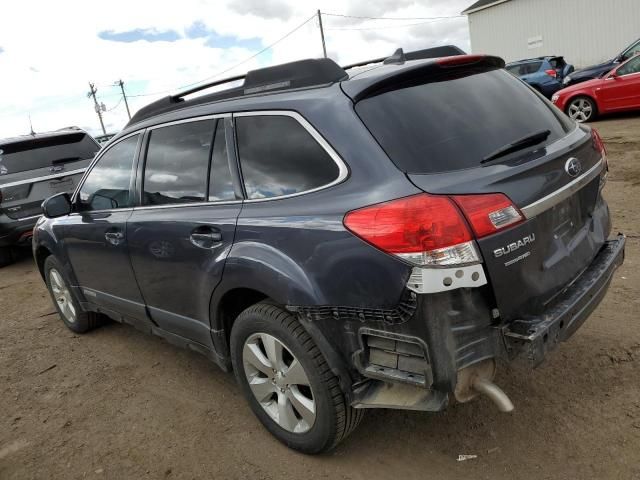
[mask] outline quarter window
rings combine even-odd
[[[148,205],[155,205],[199,202],[205,200],[207,185],[208,168],[215,123],[214,119],[191,122],[168,126],[152,130],[147,151],[144,178],[144,184],[143,204]]]
[[[236,118],[238,150],[245,187],[249,199],[270,198],[303,192],[329,184],[338,178],[339,168],[329,155],[300,123],[290,116],[261,115]]]
[[[79,192],[79,209],[83,211],[102,210],[106,209],[123,208],[132,206],[132,197],[130,190],[135,155],[139,135],[135,135],[119,142],[104,153],[89,173]]]

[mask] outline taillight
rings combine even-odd
[[[594,149],[595,149],[604,156],[606,155],[606,149],[603,141],[600,135],[596,129],[592,127],[591,132],[592,142]]]
[[[556,70],[552,69],[547,69],[549,70],[545,70],[545,73],[549,76],[555,78],[557,77],[557,73]]]
[[[396,255],[413,264],[424,266],[445,266],[478,263],[480,259],[469,224],[478,238],[523,220],[517,208],[502,194],[458,196],[452,198],[444,195],[432,195],[424,193],[378,204],[349,212],[344,219],[344,224],[347,229],[363,240],[388,253]]]
[[[482,60],[486,58],[486,55],[477,55],[459,55],[437,58],[436,62],[439,66],[443,67],[456,66],[470,64],[475,63]]]
[[[520,223],[524,219],[522,215],[515,205],[504,194],[494,194],[470,195],[458,195],[453,197],[454,200],[463,211],[471,226],[477,238],[481,238],[494,233],[504,228]]]
[[[591,135],[593,148],[601,154],[604,165],[600,175],[599,189],[602,190],[606,183],[609,169],[607,156],[606,155],[606,148],[603,141],[601,137],[595,128],[591,128]]]

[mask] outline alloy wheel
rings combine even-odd
[[[74,323],[76,320],[76,310],[69,289],[60,273],[53,267],[49,272],[49,277],[51,288],[53,292],[54,299],[60,311],[66,320],[70,323]]]
[[[567,112],[571,118],[579,122],[583,122],[588,121],[592,117],[593,113],[593,107],[592,103],[588,100],[584,98],[577,98],[570,102]]]
[[[274,336],[264,333],[255,333],[245,340],[242,356],[245,374],[251,391],[258,402],[268,415],[281,427],[289,432],[304,433],[312,428],[316,418],[316,403],[307,374],[302,365],[288,347]]]

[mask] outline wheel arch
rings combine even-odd
[[[52,253],[48,247],[41,245],[36,248],[35,253],[35,259],[38,269],[44,282],[45,279],[44,264],[48,256],[52,255]]]

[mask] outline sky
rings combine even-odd
[[[29,0],[20,2],[6,1],[0,3],[0,138],[30,133],[29,115],[35,132],[47,131],[72,125],[81,127],[96,135],[102,133],[92,100],[87,97],[90,81],[96,85],[98,102],[105,104],[104,121],[107,132],[117,132],[127,123],[127,113],[116,81],[123,80],[132,113],[154,100],[206,79],[217,79],[240,74],[252,69],[300,59],[322,57],[322,47],[317,17],[305,23],[318,9],[322,10],[328,56],[341,64],[389,55],[399,46],[408,51],[451,43],[469,52],[469,37],[466,17],[439,19],[431,18],[456,16],[474,1],[470,0],[239,0],[121,1]],[[296,28],[294,32],[265,52],[250,58]],[[384,17],[404,20],[377,20],[353,17]]]

